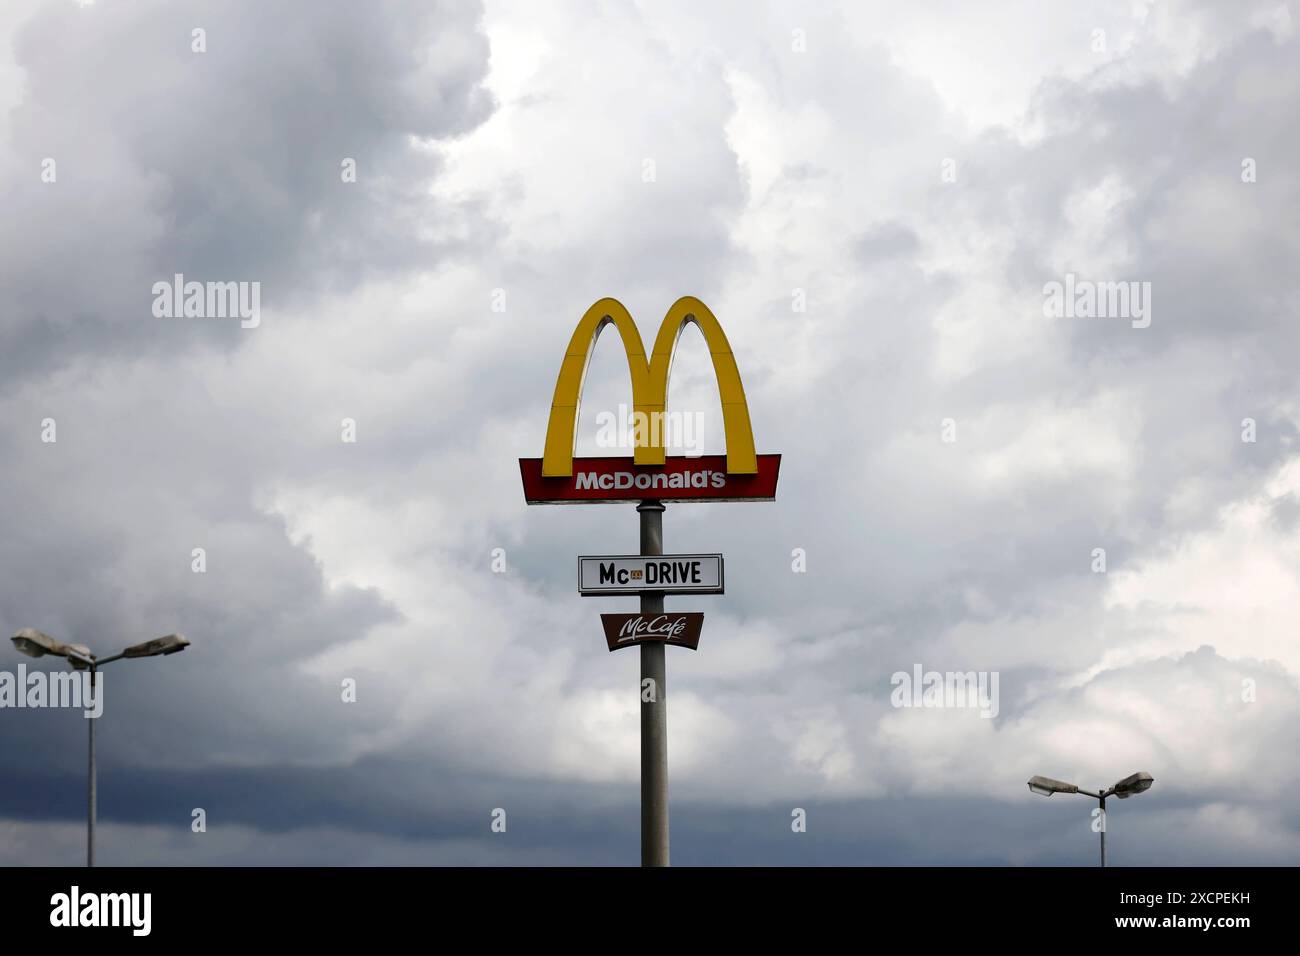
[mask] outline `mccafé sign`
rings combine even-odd
[[[659,614],[601,614],[602,624],[610,651],[644,642],[657,641],[697,649],[702,628],[703,612],[667,612]]]
[[[543,459],[519,459],[526,501],[530,504],[617,502],[650,499],[665,501],[774,500],[781,456],[756,454],[747,403],[734,355],[718,320],[700,300],[686,295],[673,304],[661,324],[648,362],[640,334],[628,311],[615,299],[603,298],[590,307],[576,326],[561,364],[548,421]],[[661,428],[635,429],[634,456],[577,458],[573,455],[582,389],[592,350],[603,328],[612,325],[620,336],[629,366],[634,412],[641,421],[660,422],[665,411],[669,375],[677,342],[688,322],[698,326],[709,348],[721,398],[726,456],[666,456]]]

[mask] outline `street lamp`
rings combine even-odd
[[[34,658],[49,655],[85,660],[91,657],[89,648],[84,645],[72,645],[64,644],[37,630],[30,628],[22,628],[11,638],[16,647],[21,653]]]
[[[95,688],[95,675],[100,667],[119,659],[167,655],[183,651],[191,643],[181,634],[172,634],[130,646],[117,654],[97,659],[86,645],[65,644],[33,628],[22,628],[12,638],[15,648],[25,655],[35,658],[48,655],[63,657],[77,670],[89,669],[91,673],[91,687]],[[98,720],[92,717],[89,722],[88,789],[87,866],[94,867],[94,835],[97,807],[95,742],[95,726]]]
[[[1041,795],[1050,796],[1054,793],[1077,793],[1079,788],[1075,785],[1040,776],[1034,776],[1027,782],[1030,790]]]
[[[1149,789],[1153,783],[1153,777],[1147,772],[1138,772],[1127,777],[1113,785],[1110,792],[1114,793],[1119,799],[1125,799],[1130,796],[1142,793]]]
[[[1151,774],[1141,771],[1124,778],[1107,790],[1096,792],[1081,789],[1077,785],[1037,775],[1030,778],[1027,785],[1031,791],[1037,794],[1050,797],[1053,793],[1078,793],[1097,799],[1101,810],[1100,849],[1100,866],[1105,867],[1105,833],[1106,829],[1105,802],[1107,797],[1113,795],[1121,799],[1145,792],[1152,786],[1154,780]]]

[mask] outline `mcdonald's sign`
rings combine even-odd
[[[672,305],[661,324],[649,360],[636,325],[626,308],[614,298],[602,298],[589,308],[578,323],[563,358],[552,401],[542,459],[519,459],[528,504],[608,502],[648,499],[671,501],[702,500],[774,500],[781,456],[756,454],[748,407],[736,361],[721,325],[704,302],[686,295]],[[661,428],[637,429],[633,457],[573,457],[581,395],[590,358],[598,338],[606,326],[613,325],[622,342],[630,371],[634,412],[641,421],[661,422],[665,413],[669,376],[678,339],[688,323],[696,324],[708,345],[720,394],[726,451],[725,456],[666,456]]]

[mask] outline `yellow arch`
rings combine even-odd
[[[629,365],[634,411],[650,417],[665,412],[669,375],[678,338],[688,322],[693,322],[700,330],[710,350],[721,401],[729,474],[757,474],[757,464],[750,418],[739,372],[727,338],[714,314],[700,300],[686,295],[671,306],[659,329],[651,359],[647,363],[643,341],[627,309],[614,298],[602,298],[587,310],[573,333],[558,376],[547,429],[542,472],[544,477],[570,477],[581,395],[592,351],[602,329],[611,322],[619,332]],[[634,462],[641,465],[664,465],[665,459],[661,428],[651,428],[647,436],[637,429]]]

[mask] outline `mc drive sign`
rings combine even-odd
[[[722,554],[687,554],[652,556],[584,556],[578,558],[579,593],[585,595],[631,595],[649,591],[670,594],[721,594],[724,590]]]

